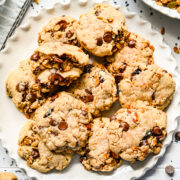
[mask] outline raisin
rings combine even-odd
[[[66,130],[68,128],[68,124],[64,121],[63,121],[59,123],[58,128],[61,130]]]
[[[106,32],[103,37],[103,38],[106,43],[110,43],[112,40],[112,33],[110,32]]]
[[[142,70],[139,68],[138,68],[132,73],[132,77],[133,76],[140,74]]]
[[[97,40],[97,44],[96,42],[97,46],[101,46],[103,44],[103,40],[102,37],[99,37],[95,40]]]

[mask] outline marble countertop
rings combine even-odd
[[[164,40],[165,40],[167,44],[171,47],[173,52],[174,45],[180,47],[180,20],[173,19],[163,15],[147,6],[140,0],[116,0],[116,2],[128,7],[132,11],[136,12],[143,18],[147,20],[151,23],[153,28],[160,32],[163,27],[165,28]],[[174,137],[172,143],[168,148],[163,158],[159,159],[159,160],[156,166],[142,177],[141,180],[157,180],[161,179],[166,180],[180,180],[180,158],[179,154],[180,150],[180,142],[175,142]],[[7,151],[0,146],[0,172],[5,171],[13,172],[17,175],[19,180],[29,180],[29,179],[25,172],[18,168],[15,163],[8,155]],[[22,22],[22,24],[26,22],[27,18],[32,15],[35,15],[39,13],[40,9],[52,6],[56,2],[59,0],[50,0],[52,1],[44,0],[40,0],[38,5],[33,2]],[[171,165],[175,167],[175,173],[173,177],[168,176],[165,172],[165,168],[167,165]],[[173,53],[173,54],[177,61],[180,73],[180,54]],[[180,131],[180,126],[177,130]]]

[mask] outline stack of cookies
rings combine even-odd
[[[150,42],[142,37],[127,30],[125,19],[123,15],[113,7],[103,4],[98,4],[90,11],[80,16],[79,20],[66,16],[55,17],[45,26],[39,34],[38,41],[39,46],[29,58],[21,62],[19,67],[10,74],[6,81],[7,93],[19,110],[25,114],[28,119],[20,132],[18,154],[27,161],[27,165],[41,172],[47,172],[53,169],[62,170],[70,163],[75,153],[81,154],[80,161],[87,170],[100,171],[111,171],[117,168],[122,164],[122,160],[131,162],[142,161],[151,153],[158,154],[161,149],[163,141],[166,135],[167,114],[163,111],[169,104],[175,91],[175,83],[171,75],[165,70],[154,63],[153,55],[154,49]],[[119,99],[120,109],[109,117],[102,117],[102,112],[110,110],[111,106]],[[100,63],[94,62],[90,65],[89,54],[98,58]]]

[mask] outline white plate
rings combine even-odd
[[[171,9],[167,7],[157,5],[155,1],[156,0],[142,0],[143,2],[149,6],[165,15],[166,15],[172,18],[180,19],[180,13],[178,13],[176,9]]]
[[[53,172],[45,175],[30,168],[26,165],[26,162],[17,155],[17,148],[18,134],[26,119],[23,114],[18,111],[11,100],[7,97],[5,89],[5,81],[10,71],[18,66],[20,61],[29,57],[37,45],[37,35],[40,30],[52,17],[64,14],[72,16],[76,18],[81,14],[92,8],[94,1],[88,1],[88,3],[84,0],[79,1],[75,0],[71,0],[71,3],[55,4],[53,8],[46,10],[42,10],[39,16],[31,17],[26,24],[18,28],[13,36],[8,41],[5,49],[0,54],[0,72],[1,76],[0,85],[0,97],[1,101],[0,108],[0,137],[2,140],[3,146],[7,148],[10,156],[16,160],[18,166],[24,169],[30,177],[36,177],[41,180],[69,179],[74,180],[84,179],[89,180],[98,180],[119,179],[123,180],[132,179],[142,176],[145,172],[153,167],[157,161],[165,152],[166,148],[171,142],[173,133],[177,126],[178,112],[180,112],[180,95],[177,90],[172,102],[167,111],[168,117],[168,123],[167,127],[168,135],[164,142],[163,148],[158,156],[150,156],[145,162],[138,162],[132,165],[125,163],[118,169],[111,173],[95,173],[86,171],[79,162],[79,156],[75,158],[69,167],[62,172]],[[179,85],[178,78],[180,78],[177,72],[177,65],[175,60],[171,55],[171,50],[163,41],[161,34],[151,29],[151,25],[147,22],[141,19],[137,14],[130,12],[125,7],[119,7],[120,10],[126,18],[129,29],[150,40],[156,49],[154,55],[156,63],[171,72],[177,84],[177,89],[180,90]]]

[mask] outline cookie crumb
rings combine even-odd
[[[169,176],[173,176],[174,172],[174,167],[171,165],[165,167],[165,171]]]

